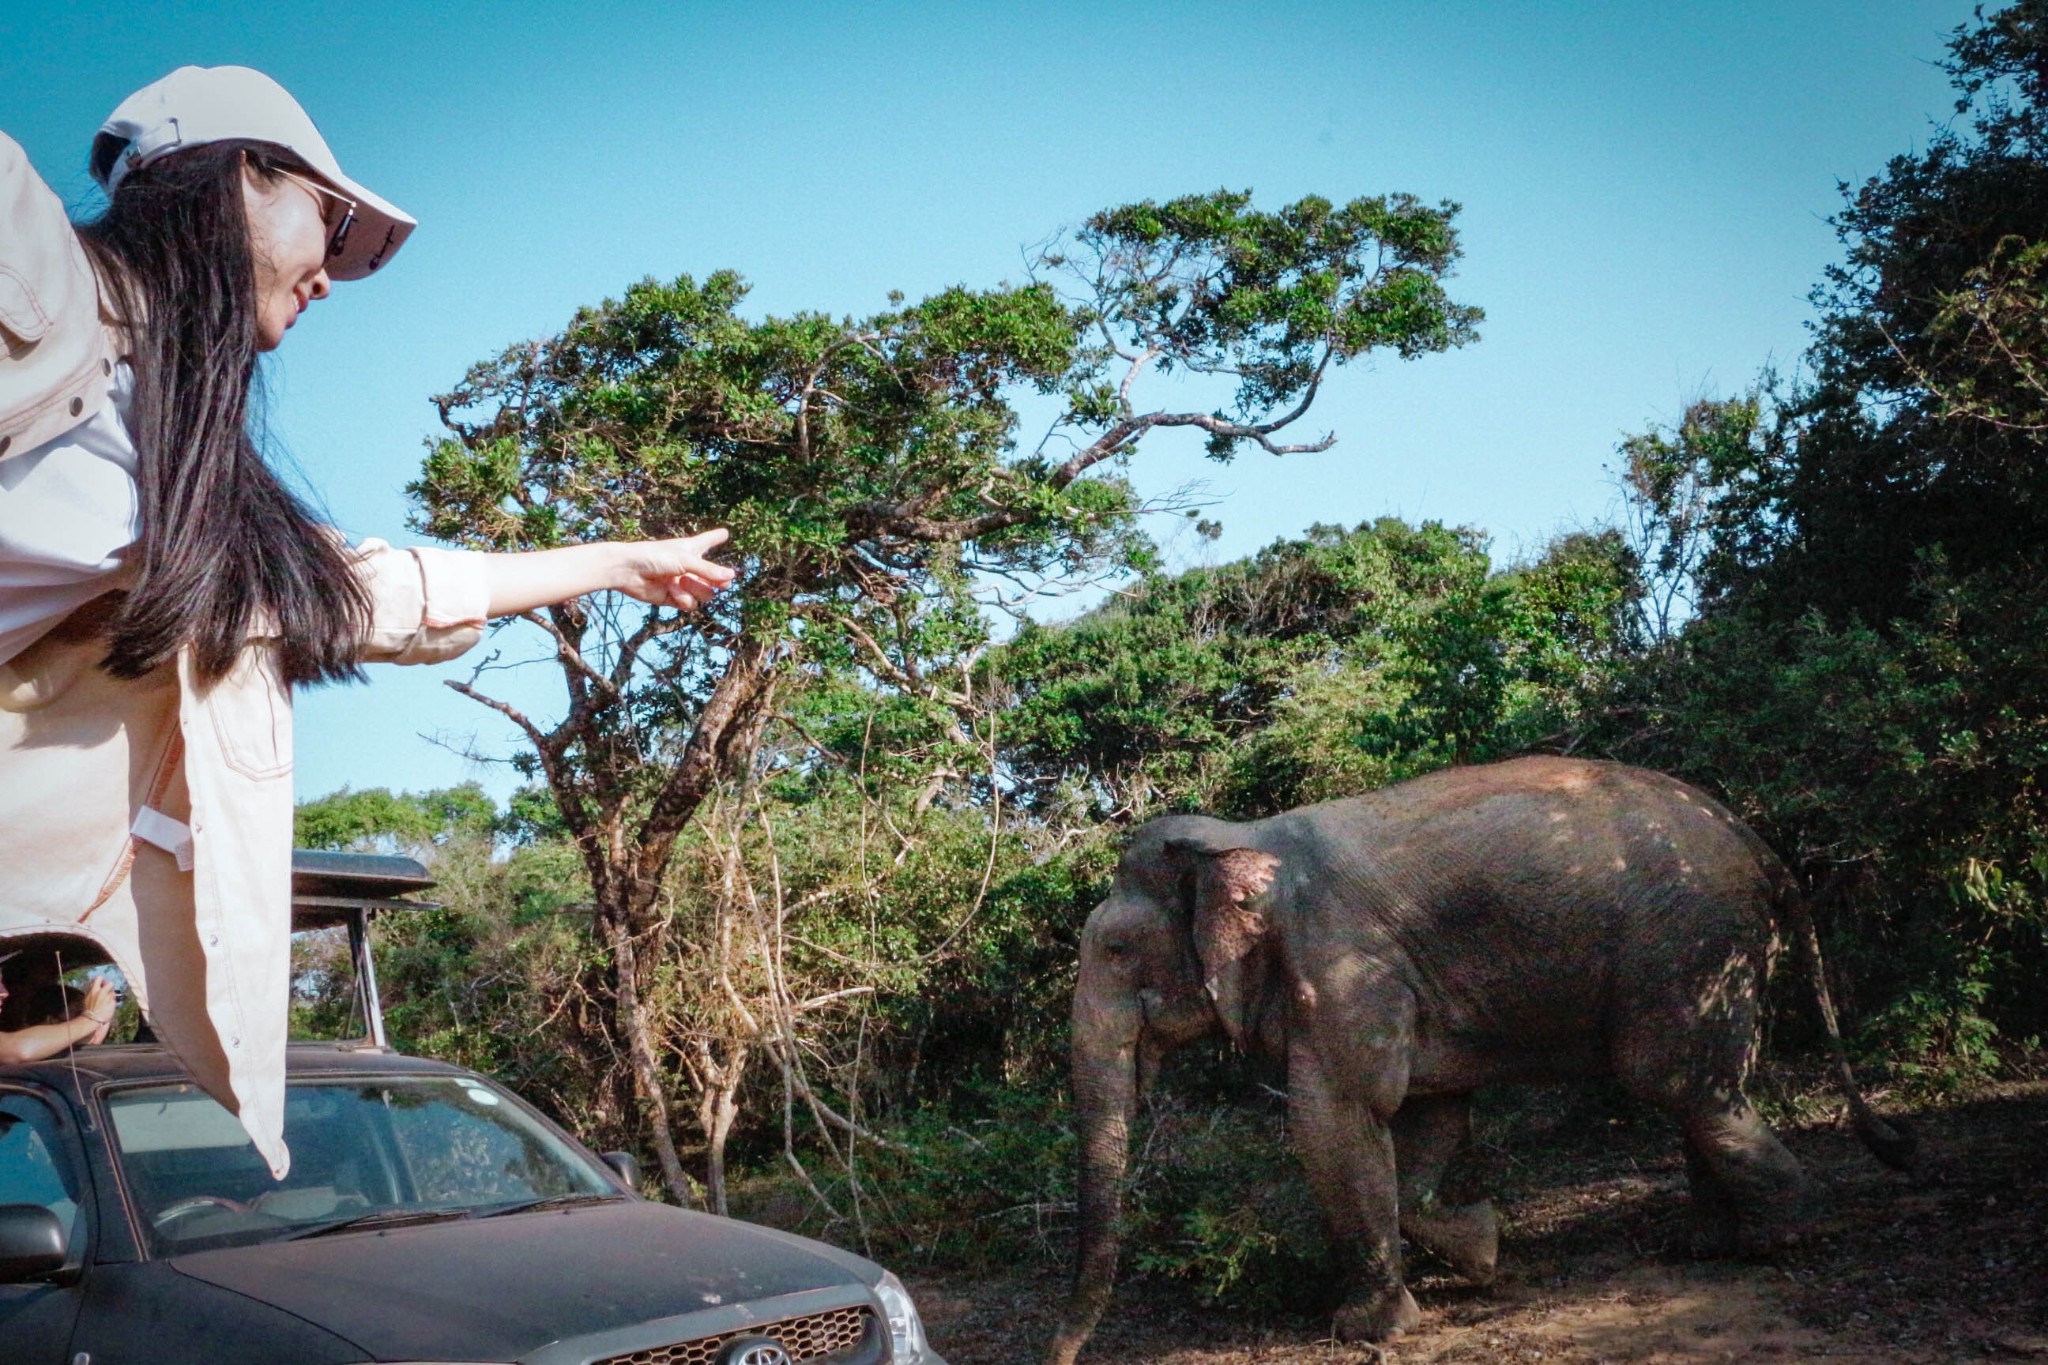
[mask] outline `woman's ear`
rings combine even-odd
[[[1248,1030],[1247,1005],[1262,969],[1271,929],[1267,895],[1281,862],[1275,855],[1245,847],[1217,847],[1190,840],[1171,840],[1166,850],[1187,865],[1194,874],[1193,937],[1206,989],[1234,1043],[1244,1046]]]

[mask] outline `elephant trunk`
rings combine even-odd
[[[1078,1248],[1072,1289],[1046,1358],[1048,1365],[1072,1365],[1110,1299],[1119,1247],[1119,1230],[1129,1149],[1129,1128],[1138,1094],[1141,1014],[1134,999],[1112,999],[1090,981],[1086,965],[1076,993],[1073,1019],[1072,1078],[1079,1125]]]

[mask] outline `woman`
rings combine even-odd
[[[115,1019],[118,1003],[114,988],[103,978],[93,977],[86,989],[81,1007],[75,1014],[65,1011],[49,1022],[29,1023],[14,1029],[0,1029],[0,1065],[25,1063],[45,1060],[80,1044],[93,1045],[103,1042]],[[0,1008],[11,995],[4,978],[0,977]],[[60,1000],[68,997],[60,981],[56,985]],[[13,954],[0,954],[1,965]]]
[[[265,463],[249,430],[255,364],[335,282],[364,278],[383,266],[410,236],[413,220],[345,175],[305,112],[273,80],[245,68],[182,68],[123,101],[95,138],[89,166],[110,197],[104,216],[75,230],[16,145],[0,136],[0,633],[0,938],[56,929],[95,939],[124,970],[162,1040],[244,1124],[280,1175],[291,827],[291,688],[355,676],[362,661],[433,662],[457,655],[478,640],[484,621],[606,589],[689,609],[732,580],[708,555],[727,533],[506,555],[348,545],[310,515]]]

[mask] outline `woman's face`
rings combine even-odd
[[[334,202],[288,176],[268,181],[253,169],[244,168],[244,192],[257,285],[257,348],[266,352],[277,347],[300,314],[315,300],[327,297],[332,285],[325,267],[330,231],[326,215]]]

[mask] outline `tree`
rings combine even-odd
[[[295,812],[295,845],[305,848],[355,851],[398,852],[430,857],[437,847],[462,836],[490,837],[499,826],[495,804],[479,784],[469,783],[424,793],[394,793],[384,787],[359,791],[345,789],[298,805]]]
[[[670,947],[660,896],[679,838],[721,784],[748,772],[791,678],[856,677],[905,698],[930,732],[936,767],[965,772],[984,748],[972,731],[974,661],[987,638],[974,590],[992,578],[1135,569],[1151,562],[1130,487],[1115,471],[1155,431],[1195,428],[1218,460],[1249,444],[1276,455],[1326,449],[1335,437],[1289,442],[1332,369],[1382,350],[1408,358],[1470,342],[1480,313],[1449,299],[1442,285],[1458,254],[1453,205],[1426,206],[1404,195],[1256,211],[1248,194],[1221,192],[1101,212],[1040,259],[1041,279],[979,291],[958,287],[863,318],[743,316],[744,283],[732,272],[633,285],[621,299],[581,311],[562,333],[479,364],[438,403],[446,429],[413,487],[419,527],[448,541],[498,550],[731,525],[742,574],[733,591],[698,620],[609,600],[572,603],[524,618],[543,634],[568,692],[564,716],[547,725],[468,682],[456,688],[510,718],[533,746],[525,765],[548,786],[590,881],[616,1029],[670,1190],[686,1191],[645,998]],[[1148,370],[1225,377],[1236,385],[1229,405],[1214,412],[1141,407],[1135,399]],[[1046,441],[1020,449],[1016,395],[1028,390],[1057,401],[1061,413]]]
[[[1955,30],[1947,59],[1962,117],[1849,193],[1836,221],[1845,256],[1816,293],[1820,314],[1803,384],[1691,409],[1678,432],[1650,432],[1629,442],[1631,493],[1656,571],[1693,571],[1701,588],[1698,617],[1650,658],[1601,742],[1620,756],[1675,770],[1722,793],[1807,875],[1839,941],[1832,958],[1866,999],[1878,1033],[1903,1053],[1945,1056],[1968,1070],[1990,1065],[1995,1020],[2023,1034],[2048,1021],[2033,985],[2048,966],[2048,753],[2038,739],[2048,725],[2048,572],[2048,449],[2043,446],[2041,266],[2048,245],[2048,2],[2023,0]]]
[[[1948,68],[1959,89],[1958,113],[1976,113],[1972,140],[1949,133],[1938,146],[1950,156],[1924,159],[1923,169],[1933,172],[1967,166],[1984,172],[2016,172],[2010,200],[1956,228],[1976,258],[1964,260],[1959,278],[1936,282],[1923,334],[1893,339],[1895,357],[1919,386],[1936,399],[1941,417],[1959,419],[2000,452],[2016,452],[2048,431],[2048,278],[2048,241],[2041,240],[2038,210],[2044,157],[2048,157],[2048,9],[2027,2],[2000,10],[1974,27],[1956,30]],[[2021,439],[2009,444],[1994,438],[2008,435]],[[2022,478],[2038,494],[2038,481]]]
[[[1689,405],[1675,430],[1652,427],[1621,442],[1622,533],[1641,568],[1642,594],[1638,602],[1638,628],[1647,643],[1666,644],[1700,610],[1731,591],[1773,551],[1781,525],[1765,510],[1786,466],[1787,432],[1778,418],[1775,380],[1767,375],[1750,394],[1731,400],[1700,399]]]
[[[1937,131],[1922,153],[1900,156],[1850,194],[1835,222],[1846,251],[1815,296],[1821,315],[1807,362],[1813,377],[1784,413],[1797,452],[1762,508],[1783,526],[1783,543],[1771,557],[1781,613],[1795,618],[1811,606],[1838,622],[1852,615],[1875,624],[1910,613],[1922,551],[1940,545],[1954,570],[1967,574],[2033,560],[2048,539],[2048,471],[2029,387],[2043,360],[2039,314],[2025,315],[2048,212],[2048,70],[2048,4],[2025,0],[1955,31],[1946,65],[1958,90],[1958,121]]]
[[[1002,757],[1018,798],[1046,819],[1134,821],[1164,809],[1195,809],[1245,818],[1372,788],[1449,763],[1500,757],[1534,747],[1566,748],[1604,697],[1610,674],[1634,658],[1635,561],[1613,533],[1563,535],[1531,563],[1495,570],[1479,534],[1430,523],[1416,528],[1390,518],[1348,530],[1322,524],[1234,564],[1147,579],[1110,605],[1062,627],[1027,627],[989,659],[990,687],[1004,690]]]

